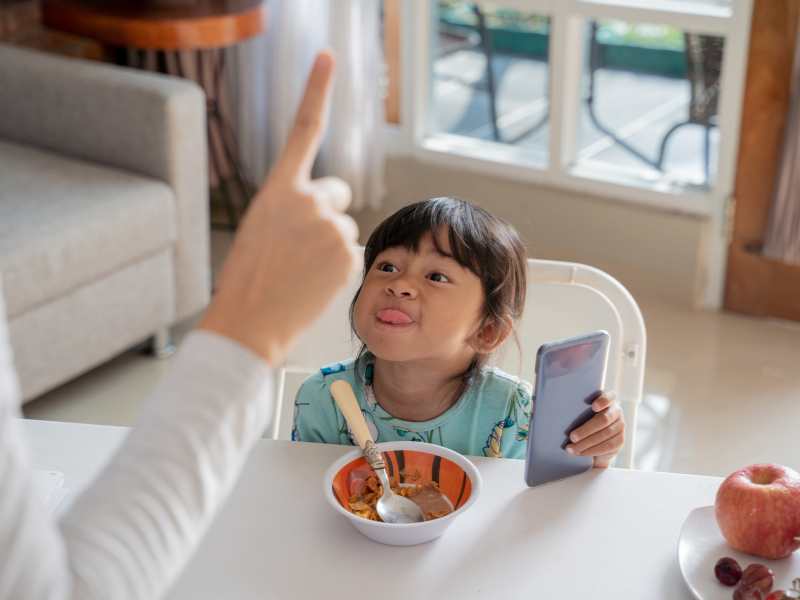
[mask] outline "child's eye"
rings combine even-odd
[[[378,265],[377,269],[380,271],[387,272],[395,272],[397,271],[397,267],[391,263],[387,262],[383,262]]]
[[[429,277],[432,281],[436,282],[449,283],[449,280],[450,281],[448,277],[442,273],[438,272],[434,272],[429,275]]]

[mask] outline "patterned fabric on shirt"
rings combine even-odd
[[[354,445],[347,425],[329,391],[331,382],[341,379],[350,382],[373,437],[377,442],[396,441],[420,441],[441,445],[466,455],[512,458],[525,458],[529,422],[532,406],[532,389],[530,384],[495,368],[484,367],[474,377],[470,385],[455,404],[441,415],[428,421],[419,422],[397,419],[384,410],[376,401],[372,388],[374,356],[367,352],[358,359],[326,366],[303,382],[295,401],[295,414],[292,438],[298,441]]]

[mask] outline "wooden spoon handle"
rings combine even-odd
[[[368,441],[374,442],[360,407],[355,396],[351,386],[347,381],[337,380],[332,383],[330,387],[331,392],[338,407],[348,424],[356,442],[362,450],[366,448]]]

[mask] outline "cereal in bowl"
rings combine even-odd
[[[423,482],[419,471],[402,474],[403,484],[391,486],[394,492],[410,499],[418,505],[422,511],[426,521],[442,517],[454,511],[450,502],[440,490],[436,482]],[[376,504],[382,493],[382,487],[374,473],[361,469],[356,469],[349,475],[350,495],[348,506],[351,512],[363,518],[375,521],[381,521],[376,509]]]

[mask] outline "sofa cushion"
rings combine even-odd
[[[171,188],[163,182],[117,169],[69,158],[43,150],[0,140],[0,270],[9,318],[91,282],[173,243],[176,237],[175,200]]]

